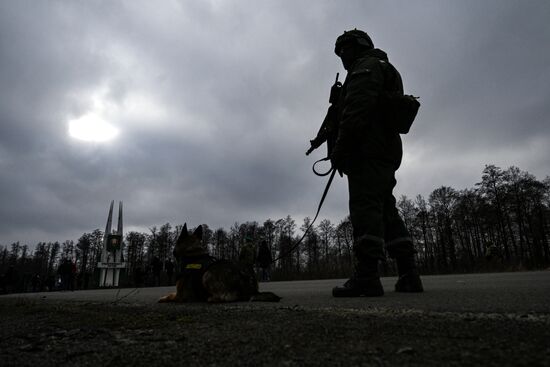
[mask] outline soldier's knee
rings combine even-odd
[[[374,235],[364,234],[364,235],[356,237],[354,243],[354,253],[358,259],[369,258],[384,259],[383,247],[384,249],[384,239],[380,237]]]
[[[399,237],[401,238],[396,238],[390,241],[386,242],[385,248],[390,258],[399,258],[413,256],[416,252],[411,237]]]

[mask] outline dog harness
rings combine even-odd
[[[177,260],[177,279],[184,275],[198,276],[202,277],[202,276],[208,269],[217,259],[209,255],[197,255],[199,256],[186,257],[182,257]]]
[[[206,254],[204,255],[200,255],[188,257],[182,257],[177,260],[177,279],[186,278],[190,279],[191,284],[197,296],[201,299],[206,299],[208,295],[205,290],[202,282],[202,278],[205,273],[218,259]]]

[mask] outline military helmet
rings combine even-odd
[[[371,39],[366,32],[355,29],[348,31],[344,31],[344,33],[337,38],[335,45],[335,52],[339,57],[342,46],[345,44],[355,43],[355,44],[366,47],[366,48],[371,49],[375,47]]]

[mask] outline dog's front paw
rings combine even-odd
[[[175,293],[172,293],[168,295],[160,298],[158,301],[158,303],[162,303],[173,302],[175,301],[176,295]]]

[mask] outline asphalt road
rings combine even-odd
[[[364,309],[383,309],[465,313],[504,313],[509,314],[550,313],[550,271],[452,275],[436,276],[422,276],[425,292],[418,294],[395,293],[392,288],[396,280],[395,276],[381,279],[386,292],[385,297],[367,298],[332,298],[331,293],[332,287],[344,283],[342,279],[303,281],[293,281],[260,283],[260,291],[272,291],[283,298],[280,303],[254,303],[254,307],[279,307],[283,306],[310,308],[335,308],[359,310]],[[173,291],[175,287],[133,288],[92,290],[82,291],[15,294],[2,297],[19,297],[74,301],[113,302],[145,305],[155,303],[158,298]]]
[[[226,366],[417,366],[550,366],[550,271],[535,272],[433,276],[423,276],[425,292],[420,294],[405,294],[392,292],[396,278],[382,278],[386,293],[385,297],[336,299],[331,296],[331,288],[344,280],[325,280],[261,283],[261,290],[274,292],[283,297],[280,303],[242,302],[228,304],[158,304],[156,299],[172,291],[173,287],[91,290],[87,291],[31,293],[0,296],[0,366],[152,366],[161,365]]]

